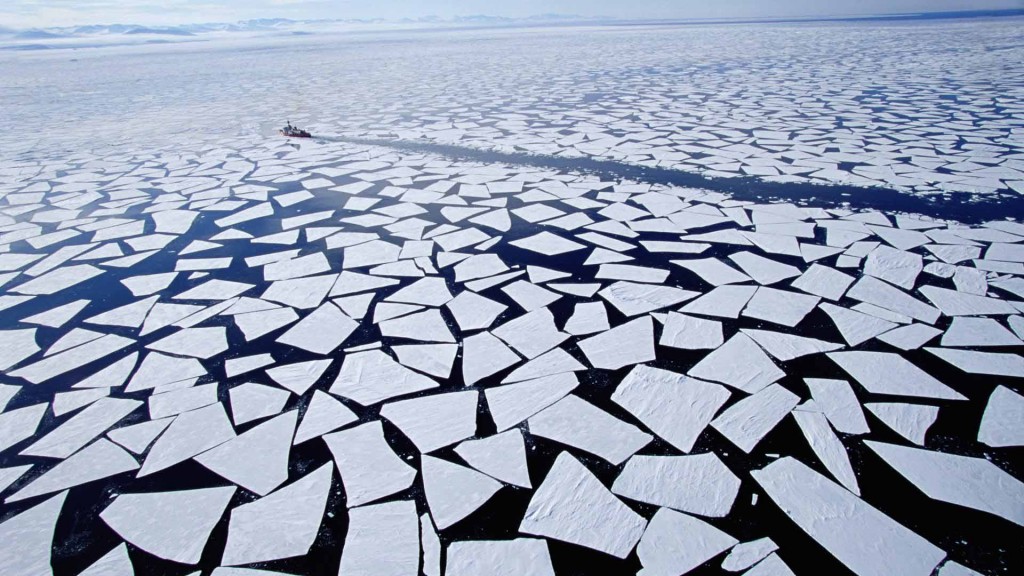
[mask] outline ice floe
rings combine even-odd
[[[585,467],[564,451],[558,457],[542,483],[534,493],[519,528],[520,532],[559,540],[598,550],[619,558],[626,558],[641,539],[648,522],[620,501]]]

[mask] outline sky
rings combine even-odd
[[[42,27],[119,23],[130,24],[163,25],[209,22],[229,22],[257,18],[327,19],[339,18],[384,19],[417,18],[427,16],[451,17],[483,14],[495,16],[520,17],[550,13],[629,19],[729,18],[852,15],[937,11],[1024,8],[1024,0],[845,0],[841,2],[816,0],[604,0],[448,0],[0,0],[0,27],[19,29]]]

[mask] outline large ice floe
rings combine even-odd
[[[792,59],[780,70],[739,62],[730,74],[668,69],[656,50],[673,34],[684,42],[711,41],[725,60],[742,55],[741,28],[634,31],[627,53],[652,67],[644,78],[624,68],[585,80],[594,97],[575,98],[577,73],[532,92],[498,80],[499,72],[529,80],[528,70],[484,67],[468,95],[447,66],[404,93],[400,108],[382,91],[375,115],[361,100],[336,127],[339,134],[547,154],[564,163],[509,162],[335,139],[295,143],[243,135],[135,149],[122,143],[73,150],[23,147],[0,137],[0,575],[138,575],[543,576],[558,574],[673,576],[692,574],[911,576],[1024,573],[1024,502],[1024,223],[933,206],[925,213],[822,193],[816,201],[773,198],[577,168],[573,156],[713,175],[756,175],[767,185],[815,181],[895,188],[918,194],[961,190],[1005,195],[1022,190],[1020,87],[1000,93],[982,80],[1013,47],[1003,23],[990,30],[992,54],[984,57],[967,38],[976,27],[948,24],[965,45],[948,81],[902,74],[952,41],[937,34],[915,36],[918,49],[841,62],[829,49]],[[838,26],[833,32],[854,48],[896,41],[892,30]],[[762,37],[767,44],[826,45],[823,29],[811,26],[798,38]],[[552,50],[552,33],[539,34],[525,57]],[[152,122],[158,117],[129,121],[126,136]],[[626,89],[645,78],[643,99]],[[1019,81],[1019,64],[1004,73]]]

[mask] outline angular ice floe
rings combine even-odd
[[[532,488],[527,463],[526,452],[522,433],[518,428],[484,438],[462,442],[455,448],[455,452],[473,468],[503,482],[526,488]]]
[[[529,237],[509,242],[510,245],[526,250],[549,256],[554,256],[578,250],[585,249],[584,245],[567,239],[561,236],[544,231]]]
[[[52,575],[51,559],[55,543],[54,536],[59,516],[67,496],[66,491],[9,518],[0,525],[0,564],[3,568],[4,573],[14,576]]]
[[[575,304],[573,315],[565,322],[564,331],[575,336],[591,334],[608,330],[610,326],[608,321],[607,312],[604,304],[600,302],[583,302]]]
[[[521,358],[500,340],[487,331],[463,339],[463,348],[462,373],[465,386],[471,386],[485,378],[503,370],[519,362]]]
[[[499,541],[482,540],[453,542],[447,548],[446,576],[555,576],[546,541],[540,539],[520,538],[515,540]]]
[[[702,319],[673,312],[669,312],[664,326],[659,344],[663,346],[690,350],[713,349],[718,348],[724,341],[721,322]]]
[[[612,486],[612,492],[621,497],[708,517],[724,517],[729,513],[739,491],[740,481],[715,454],[707,453],[687,456],[649,456],[637,455],[630,458]]]
[[[152,344],[148,344],[146,348],[166,353],[203,359],[208,359],[228,349],[225,327],[203,327],[183,329]]]
[[[427,345],[396,345],[392,347],[400,363],[406,366],[446,380],[449,376],[459,347],[455,344],[429,344]]]
[[[212,531],[221,518],[236,490],[234,486],[169,492],[121,494],[100,514],[100,518],[115,532],[129,543],[157,557],[185,564],[194,564],[198,563]]]
[[[305,555],[314,543],[322,521],[332,483],[333,466],[328,463],[289,485],[263,498],[235,508],[231,511],[227,540],[221,563],[228,566],[261,562]]]
[[[634,367],[622,381],[611,396],[611,400],[628,411],[658,436],[683,452],[689,452],[699,436],[732,394],[725,387],[665,370],[642,365]]]
[[[843,348],[843,345],[805,337],[776,332],[750,329],[741,329],[742,333],[747,335],[773,357],[781,361],[786,361],[812,354],[827,352]]]
[[[585,371],[586,367],[561,348],[555,348],[529,361],[512,371],[509,375],[502,379],[502,383],[510,383],[534,379],[567,372]]]
[[[616,465],[621,463],[652,440],[651,436],[574,395],[569,395],[530,418],[528,422],[530,433],[535,436],[545,437],[595,454]]]
[[[250,355],[226,359],[224,368],[225,370],[225,375],[229,378],[255,370],[275,363],[273,355],[269,353]]]
[[[353,422],[358,419],[354,413],[340,402],[328,394],[316,389],[313,394],[296,432],[293,444],[297,445],[314,438],[321,436]]]
[[[851,346],[855,346],[897,327],[895,323],[860,312],[825,303],[819,306],[833,321],[843,338]]]
[[[474,255],[458,263],[454,268],[456,282],[465,282],[489,277],[509,271],[509,269],[497,254],[481,254],[479,255]]]
[[[723,383],[752,395],[785,375],[749,336],[742,334],[736,334],[724,344],[706,356],[689,370],[688,374],[693,377]]]
[[[540,308],[505,323],[492,331],[493,335],[504,341],[529,359],[535,357],[560,344],[570,336],[557,330],[552,313],[546,308]]]
[[[269,416],[279,414],[284,407],[290,395],[285,391],[274,387],[251,383],[246,383],[228,390],[234,424],[237,426]]]
[[[385,439],[380,421],[374,421],[349,429],[323,436],[333,456],[342,479],[349,508],[359,506],[404,490],[412,485],[417,473],[415,469],[403,462],[392,450]]]
[[[464,291],[444,304],[453,315],[459,327],[463,332],[471,330],[489,328],[496,318],[507,309],[506,305],[499,303],[469,291]]]
[[[830,481],[794,458],[786,457],[750,474],[764,491],[790,519],[820,545],[856,574],[879,576],[894,574],[909,576],[929,576],[946,556],[945,552],[868,504],[837,484]]]
[[[350,399],[365,406],[371,405],[390,398],[437,387],[438,383],[429,378],[411,370],[394,361],[390,356],[379,350],[371,350],[362,352],[346,355],[339,373],[329,390],[330,393]]]
[[[42,403],[0,413],[0,453],[34,435],[49,406],[47,403]]]
[[[83,320],[84,323],[108,326],[114,326],[134,328],[139,328],[142,324],[150,310],[160,297],[156,296],[151,297],[106,311]]]
[[[101,438],[92,444],[59,463],[27,486],[4,500],[8,503],[60,491],[69,488],[137,469],[139,465],[133,457],[120,447],[103,438]]]
[[[642,284],[624,281],[619,281],[600,291],[599,295],[628,317],[635,316],[677,304],[698,296],[697,292],[689,291],[666,285],[660,285]]]
[[[623,324],[603,333],[581,340],[577,344],[594,368],[614,370],[630,365],[655,360],[653,321],[651,317],[645,316]]]
[[[506,430],[550,406],[564,397],[577,387],[580,382],[574,373],[562,373],[514,384],[510,384],[486,389],[484,392],[490,415],[499,432]]]
[[[748,252],[739,252],[729,256],[729,259],[736,263],[743,271],[757,282],[763,286],[773,284],[789,278],[793,278],[801,275],[801,271],[797,268],[783,263]]]
[[[381,408],[380,415],[395,424],[416,446],[424,454],[472,436],[476,433],[477,406],[479,393],[474,390],[434,395],[388,403]]]
[[[159,438],[150,450],[138,475],[140,477],[155,473],[196,456],[235,437],[235,433],[221,403],[219,403],[178,415]]]
[[[244,433],[196,457],[196,461],[217,474],[261,496],[265,495],[284,483],[288,477],[288,462],[298,416],[298,410],[292,410],[273,419],[258,425]]]
[[[938,407],[913,404],[897,403],[867,403],[863,405],[890,428],[911,442],[923,446],[928,428],[934,423],[937,418],[939,411]]]
[[[113,430],[107,433],[107,437],[136,455],[141,455],[170,424],[175,419],[172,417],[156,420],[151,420]]]
[[[304,310],[318,307],[327,296],[336,282],[336,275],[332,274],[277,281],[271,283],[259,298]]]
[[[110,392],[110,388],[91,388],[89,389],[57,393],[54,397],[52,405],[54,416],[59,417],[75,411],[100,399],[109,396]],[[0,397],[0,405],[5,404],[4,398]]]
[[[414,501],[399,501],[367,506],[350,510],[348,527],[341,555],[339,575],[350,576],[417,576],[420,568],[420,545],[419,522]]]
[[[383,336],[430,342],[455,342],[455,339],[438,309],[429,309],[424,311],[380,322],[379,325],[380,331]]]
[[[935,348],[925,348],[927,351],[967,373],[1016,377],[1024,377],[1024,358],[1017,354],[1003,353],[994,353],[966,350]]]
[[[901,446],[866,440],[866,445],[901,475],[932,499],[959,505],[996,515],[1024,527],[1024,484],[988,460]]]
[[[707,523],[688,515],[662,508],[652,518],[636,550],[643,568],[638,574],[645,576],[676,576],[688,573],[736,544],[737,540]]]
[[[24,323],[36,324],[53,328],[61,327],[69,321],[90,304],[90,300],[80,299],[45,311],[21,320]]]
[[[419,305],[390,303],[388,302],[381,302],[374,307],[372,322],[376,324],[422,310],[425,308]]]
[[[444,278],[434,277],[429,277],[417,281],[399,290],[387,297],[385,301],[404,303],[417,304],[436,307],[441,306],[452,300],[452,295],[447,286]]]
[[[250,284],[221,280],[217,279],[213,279],[177,295],[172,298],[175,300],[214,300],[223,301],[236,297],[254,287],[254,285]]]
[[[535,491],[519,528],[521,533],[536,535],[563,541],[598,550],[619,558],[628,556],[643,534],[648,522],[620,501],[584,466],[566,452],[561,452],[539,488]]]
[[[948,347],[984,347],[1007,346],[1024,346],[1023,342],[1007,328],[994,319],[983,318],[955,317],[941,339],[941,345]]]
[[[830,426],[825,414],[817,412],[811,401],[812,407],[807,408],[800,406],[791,413],[796,421],[808,443],[819,460],[837,481],[853,493],[859,496],[860,492],[856,477],[845,448]]]
[[[943,333],[942,331],[927,325],[918,323],[914,323],[891,330],[880,335],[877,339],[888,344],[905,351],[917,349],[926,343],[930,341],[936,336]]]
[[[760,287],[749,301],[742,313],[743,316],[760,319],[790,327],[794,327],[801,322],[806,315],[811,312],[821,299],[815,296],[810,296],[793,292]]]
[[[501,290],[519,305],[523,309],[528,312],[545,307],[561,298],[562,296],[544,288],[523,280],[519,280],[504,287]]]
[[[978,433],[977,441],[993,447],[1020,446],[1024,445],[1024,396],[1017,394],[1004,386],[997,386],[989,398],[984,412]]]
[[[302,395],[319,380],[321,376],[331,364],[331,359],[324,359],[277,366],[266,370],[267,375],[275,382],[296,395]]]
[[[429,456],[422,456],[421,461],[421,468],[424,490],[431,517],[439,530],[444,530],[470,515],[490,499],[502,486],[499,482],[477,471]]]
[[[844,380],[805,378],[804,381],[811,393],[816,409],[821,410],[835,429],[846,434],[864,434],[870,431],[859,402],[850,384]]]
[[[400,246],[381,240],[372,240],[372,241],[344,248],[342,262],[342,266],[345,270],[356,268],[381,264],[397,261],[401,250]]]
[[[748,276],[738,271],[716,258],[707,258],[705,259],[679,260],[671,260],[672,263],[691,271],[713,286],[719,286],[729,284],[745,282],[752,280]]]
[[[142,405],[142,402],[136,400],[104,398],[86,408],[22,451],[21,455],[40,456],[54,458],[67,458]]]
[[[965,400],[966,398],[897,354],[867,351],[829,352],[827,356],[847,372],[863,387],[871,393],[880,394],[953,400]]]
[[[809,294],[812,294],[833,301],[839,300],[854,281],[853,277],[828,267],[817,264],[814,264],[798,278],[792,282],[791,286]]]
[[[278,342],[319,354],[327,354],[339,346],[358,328],[359,324],[340,311],[334,304],[325,303],[309,314],[278,338]]]
[[[940,310],[947,316],[970,316],[993,315],[1004,315],[1017,313],[1016,309],[1008,301],[932,286],[922,286],[919,291]]]
[[[572,276],[570,273],[539,266],[528,265],[527,269],[529,276],[530,282],[538,284],[557,279],[568,278]]]
[[[736,319],[758,288],[754,286],[720,286],[700,297],[685,305],[679,312],[690,314],[697,314],[706,316],[730,318]]]
[[[778,384],[773,384],[734,404],[711,422],[711,426],[717,430],[739,448],[748,453],[798,404],[799,398]]]
[[[11,289],[12,292],[29,295],[51,295],[84,282],[102,274],[104,271],[90,265],[75,265],[73,266],[64,266],[23,283]]]
[[[133,340],[112,334],[108,334],[92,341],[50,356],[9,373],[10,375],[23,378],[34,384],[38,384],[107,356],[134,344]]]
[[[749,568],[763,559],[773,552],[778,550],[778,546],[774,541],[767,537],[755,540],[738,544],[732,548],[730,552],[722,562],[722,569],[732,572],[737,572]]]
[[[862,276],[847,293],[847,296],[856,300],[881,307],[885,309],[932,325],[940,317],[940,310],[930,306],[897,288],[887,283],[870,276]],[[929,287],[921,287],[923,292]]]
[[[336,281],[330,291],[329,296],[333,297],[347,295],[390,286],[397,284],[399,281],[395,279],[384,278],[348,271],[344,271],[338,276]]]
[[[953,279],[956,290],[968,294],[981,296],[985,296],[988,292],[987,273],[980,269],[958,266]]]
[[[863,272],[868,275],[882,279],[908,290],[912,290],[915,285],[915,280],[923,269],[923,260],[920,255],[880,245],[868,254],[865,260]]]

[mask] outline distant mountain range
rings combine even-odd
[[[230,23],[203,23],[172,26],[148,26],[128,24],[111,24],[40,28],[24,30],[17,30],[0,26],[0,40],[8,42],[1,49],[36,50],[70,46],[171,42],[192,39],[208,34],[242,32],[255,33],[310,34],[356,28],[376,28],[502,27],[589,24],[684,24],[830,21],[835,20],[919,20],[1013,16],[1024,16],[1024,9],[1005,10],[980,10],[955,12],[938,12],[911,14],[883,14],[874,16],[750,19],[732,19],[626,20],[553,13],[517,18],[488,15],[471,15],[446,18],[431,16],[395,20],[375,19],[335,19],[297,20],[282,18],[253,19]]]
[[[400,25],[442,26],[446,25],[465,26],[506,26],[532,24],[595,21],[603,19],[561,14],[543,14],[522,18],[513,18],[484,15],[463,16],[452,18],[442,18],[435,16],[399,20],[365,19],[296,20],[281,18],[245,20],[233,23],[203,23],[172,26],[148,26],[125,24],[90,25],[21,30],[15,30],[0,27],[0,35],[19,40],[49,40],[119,35],[144,35],[189,37],[214,32],[299,32],[314,29],[329,29],[334,26],[356,25],[360,26],[393,24]]]

